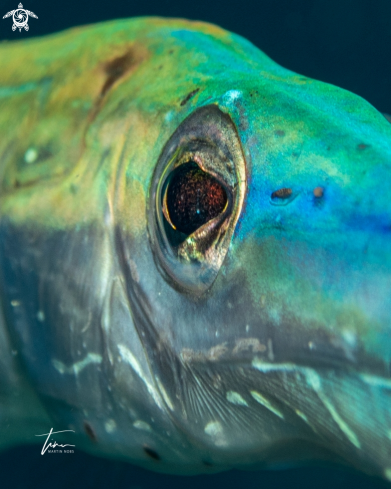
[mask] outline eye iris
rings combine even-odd
[[[204,224],[220,214],[225,208],[227,201],[227,195],[224,189],[218,181],[214,178],[200,169],[196,163],[191,162],[181,166],[172,178],[167,190],[167,209],[172,223],[178,231],[188,235],[192,233]]]

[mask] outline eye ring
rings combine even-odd
[[[165,279],[177,290],[191,292],[193,297],[197,297],[207,290],[216,278],[227,252],[243,206],[247,185],[247,177],[245,161],[238,134],[230,117],[214,104],[197,109],[182,122],[166,143],[156,165],[151,184],[148,212],[148,226],[150,242],[157,268]],[[197,189],[207,198],[200,208],[196,206],[197,202],[195,193]],[[198,208],[202,214],[201,219],[197,221],[195,213]],[[191,225],[187,228],[187,220],[191,213]],[[176,202],[182,196],[186,205]]]

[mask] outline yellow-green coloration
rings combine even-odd
[[[224,470],[233,467],[271,467],[314,459],[343,463],[390,480],[391,440],[391,202],[388,187],[391,175],[391,124],[368,103],[349,92],[282,69],[247,41],[212,25],[176,20],[140,18],[75,29],[45,38],[0,45],[0,440],[1,448],[36,440],[35,434],[48,432],[55,418],[58,428],[75,430],[71,443],[80,448],[161,471],[186,474]],[[185,194],[170,192],[173,178],[196,166],[201,179],[228,197],[223,210],[189,234],[172,225],[167,198],[188,212],[187,203],[207,198],[213,207],[213,196],[188,180]]]

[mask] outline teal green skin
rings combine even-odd
[[[244,39],[213,26],[179,20],[135,19],[87,27],[47,38],[0,47],[0,58],[5,74],[0,77],[0,129],[6,135],[0,145],[0,260],[3,309],[1,391],[3,446],[32,440],[41,431],[73,429],[76,446],[102,455],[124,459],[155,470],[186,474],[223,470],[233,467],[273,467],[315,459],[342,463],[391,480],[391,293],[391,124],[367,102],[347,91],[297,75],[280,67]],[[164,192],[176,167],[192,160],[226,189],[229,203],[222,213],[177,245],[164,212]],[[33,407],[28,415],[9,393],[16,392]]]

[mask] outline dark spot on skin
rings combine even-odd
[[[200,88],[198,88],[192,91],[180,102],[180,106],[183,106],[192,98],[199,92]]]
[[[383,115],[386,119],[387,120],[391,123],[391,115],[384,113],[383,114]]]
[[[121,56],[109,61],[104,65],[104,69],[107,76],[106,80],[102,88],[101,93],[101,97],[103,97],[116,81],[119,79],[129,70],[133,63],[133,57],[132,52],[128,52]]]
[[[174,50],[172,49],[170,49],[169,52],[170,55],[174,53]]]
[[[160,457],[156,451],[155,451],[149,447],[144,445],[143,449],[144,451],[147,455],[155,460],[159,461],[160,459]]]
[[[357,149],[361,151],[366,149],[370,146],[369,145],[362,143],[361,143],[357,145]]]
[[[313,190],[313,194],[315,198],[319,198],[323,197],[324,193],[324,189],[321,187],[317,187]]]
[[[271,197],[272,199],[277,198],[284,199],[289,198],[292,194],[292,189],[288,188],[282,188],[275,191],[271,194]]]
[[[299,153],[295,152],[293,152],[292,155],[292,157],[297,158],[299,157]]]
[[[84,426],[84,430],[85,432],[92,442],[97,442],[97,438],[95,433],[91,425],[86,421],[84,421],[83,426]]]
[[[202,460],[202,461],[204,465],[209,467],[213,467],[213,464],[211,462],[204,460]]]
[[[158,68],[160,71],[163,67],[163,65],[160,65]]]
[[[331,149],[330,145],[328,148],[327,146],[327,151],[330,151]]]
[[[74,195],[77,194],[78,190],[78,186],[73,183],[71,183],[70,186],[70,193]]]
[[[276,130],[274,133],[276,136],[281,137],[285,136],[285,131],[281,130]]]

